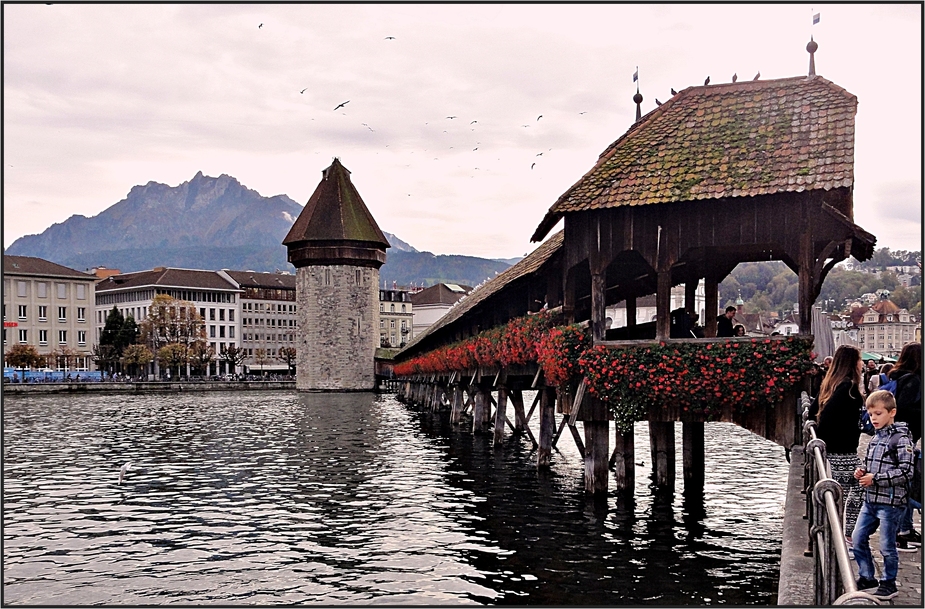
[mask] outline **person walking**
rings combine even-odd
[[[831,467],[831,477],[841,485],[844,499],[844,535],[849,545],[862,502],[860,488],[854,474],[860,464],[858,449],[860,433],[859,420],[864,404],[860,391],[863,364],[860,351],[855,346],[841,345],[835,352],[831,366],[823,381],[820,389],[816,417],[818,424],[818,437],[825,442],[827,457]]]
[[[905,423],[909,430],[914,445],[920,441],[922,428],[922,401],[921,386],[922,350],[920,342],[911,342],[904,346],[896,363],[888,375],[889,381],[896,381],[893,392],[897,405],[895,421]],[[897,548],[901,551],[913,551],[922,545],[921,533],[914,529],[913,517],[914,505],[909,501],[905,508],[897,537]]]
[[[726,307],[724,314],[717,316],[717,330],[716,337],[734,337],[734,332],[732,320],[734,317],[737,310],[735,306],[730,305]]]
[[[864,501],[852,535],[855,559],[858,565],[857,590],[866,590],[878,586],[872,595],[883,598],[893,598],[897,593],[896,581],[899,565],[897,549],[897,530],[907,502],[907,490],[913,474],[913,445],[907,428],[903,423],[895,421],[897,406],[893,396],[889,391],[882,390],[872,393],[867,399],[866,410],[876,431],[867,448],[864,464],[856,469],[853,476],[864,489]],[[870,536],[879,526],[880,532],[880,549],[883,559],[883,568],[879,582],[874,578],[875,569],[869,542]]]

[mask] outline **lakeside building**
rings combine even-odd
[[[411,295],[411,301],[414,307],[413,312],[412,334],[408,340],[424,331],[446,314],[454,304],[471,292],[473,287],[465,285],[440,283],[416,292]]]
[[[888,299],[888,292],[882,291],[879,300],[870,307],[858,307],[852,310],[852,319],[858,328],[857,339],[859,348],[863,351],[889,357],[897,357],[904,345],[915,340],[920,324],[907,310],[900,307]]]
[[[5,354],[15,344],[31,345],[45,358],[47,367],[65,371],[85,371],[90,369],[96,336],[92,331],[96,277],[37,257],[3,255],[3,346]]]
[[[291,358],[287,360],[282,349],[296,347],[297,317],[295,276],[289,273],[279,272],[275,273],[225,270],[226,274],[234,280],[241,290],[240,301],[241,334],[240,343],[246,354],[243,364],[248,372],[255,373],[271,372],[288,373],[291,365],[295,367],[295,360]]]
[[[155,269],[109,276],[98,283],[95,292],[95,341],[99,340],[109,313],[115,306],[124,317],[132,317],[139,324],[147,318],[154,297],[163,294],[192,303],[197,309],[205,327],[207,341],[214,351],[216,359],[210,364],[208,374],[223,374],[237,372],[229,368],[228,363],[220,359],[220,354],[231,346],[241,348],[240,338],[242,329],[240,305],[243,289],[224,271],[215,271],[161,267]],[[161,374],[156,358],[152,364],[154,376]]]
[[[413,307],[412,295],[408,290],[396,289],[379,289],[379,333],[380,337],[379,346],[389,348],[401,348],[412,339],[414,334],[413,325],[415,314]]]

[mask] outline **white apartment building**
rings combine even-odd
[[[416,292],[411,295],[411,299],[413,306],[413,313],[412,336],[416,336],[435,323],[451,309],[454,304],[472,291],[472,286],[440,283]]]
[[[886,298],[885,294],[880,300],[864,312],[858,325],[858,346],[863,351],[889,357],[897,357],[905,344],[916,340],[916,332],[919,326],[913,316],[905,309],[901,309],[894,303]]]
[[[243,363],[246,372],[259,375],[265,372],[288,373],[290,368],[280,350],[285,347],[295,348],[297,328],[296,301],[296,276],[289,273],[266,273],[250,271],[235,271],[224,271],[242,290],[240,299],[241,337],[240,343],[247,356]],[[291,359],[291,367],[295,367],[295,359]]]
[[[413,310],[411,296],[408,290],[394,289],[379,289],[379,325],[380,347],[390,347],[395,348],[402,347],[414,337],[413,326]]]
[[[92,332],[95,276],[35,257],[3,255],[3,342],[4,354],[15,344],[33,345],[45,359],[47,367],[65,371],[84,371],[90,369],[96,335]]]
[[[230,346],[241,347],[240,339],[242,330],[240,304],[242,289],[225,271],[214,271],[157,267],[151,270],[114,275],[102,280],[96,285],[95,298],[95,337],[97,341],[105,326],[106,318],[115,306],[124,317],[132,317],[139,324],[146,319],[154,297],[162,293],[194,304],[204,323],[207,340],[215,353],[216,360],[210,366],[209,374],[221,374],[237,372],[228,368],[227,363],[220,360],[220,353]],[[160,374],[156,359],[153,365],[153,374]]]
[[[656,320],[656,298],[654,294],[638,298],[636,304],[636,323],[640,324]],[[605,316],[611,318],[611,328],[619,328],[627,326],[626,305],[624,301],[607,307]],[[705,325],[705,295],[703,282],[699,282],[695,292],[694,309],[698,316],[699,325]],[[685,285],[681,284],[671,288],[669,311],[685,306]]]

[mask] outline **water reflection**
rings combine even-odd
[[[330,604],[774,604],[786,468],[782,449],[731,425],[707,424],[708,481],[702,499],[678,493],[667,501],[652,500],[646,466],[637,468],[636,498],[589,499],[583,492],[580,456],[564,436],[551,469],[537,472],[530,442],[514,438],[492,448],[490,436],[477,436],[449,425],[447,414],[416,413],[388,396],[244,392],[209,395],[7,398],[4,403],[4,601],[13,604],[309,603]],[[648,455],[646,426],[638,425],[636,454]],[[128,459],[135,464],[118,486],[118,469]]]

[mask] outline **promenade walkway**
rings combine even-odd
[[[814,605],[813,580],[813,557],[803,555],[807,547],[808,520],[803,519],[805,500],[805,495],[801,492],[803,487],[803,447],[797,446],[792,450],[785,511],[778,597],[778,604],[791,606]],[[897,581],[898,595],[894,600],[894,605],[900,607],[923,607],[923,582],[922,551],[921,547],[915,552],[899,552],[900,565]],[[882,568],[882,559],[879,554],[879,533],[875,533],[871,540],[874,558],[879,573]],[[921,532],[921,517],[915,514],[915,527]],[[862,435],[862,445],[858,450],[866,450],[866,436]]]

